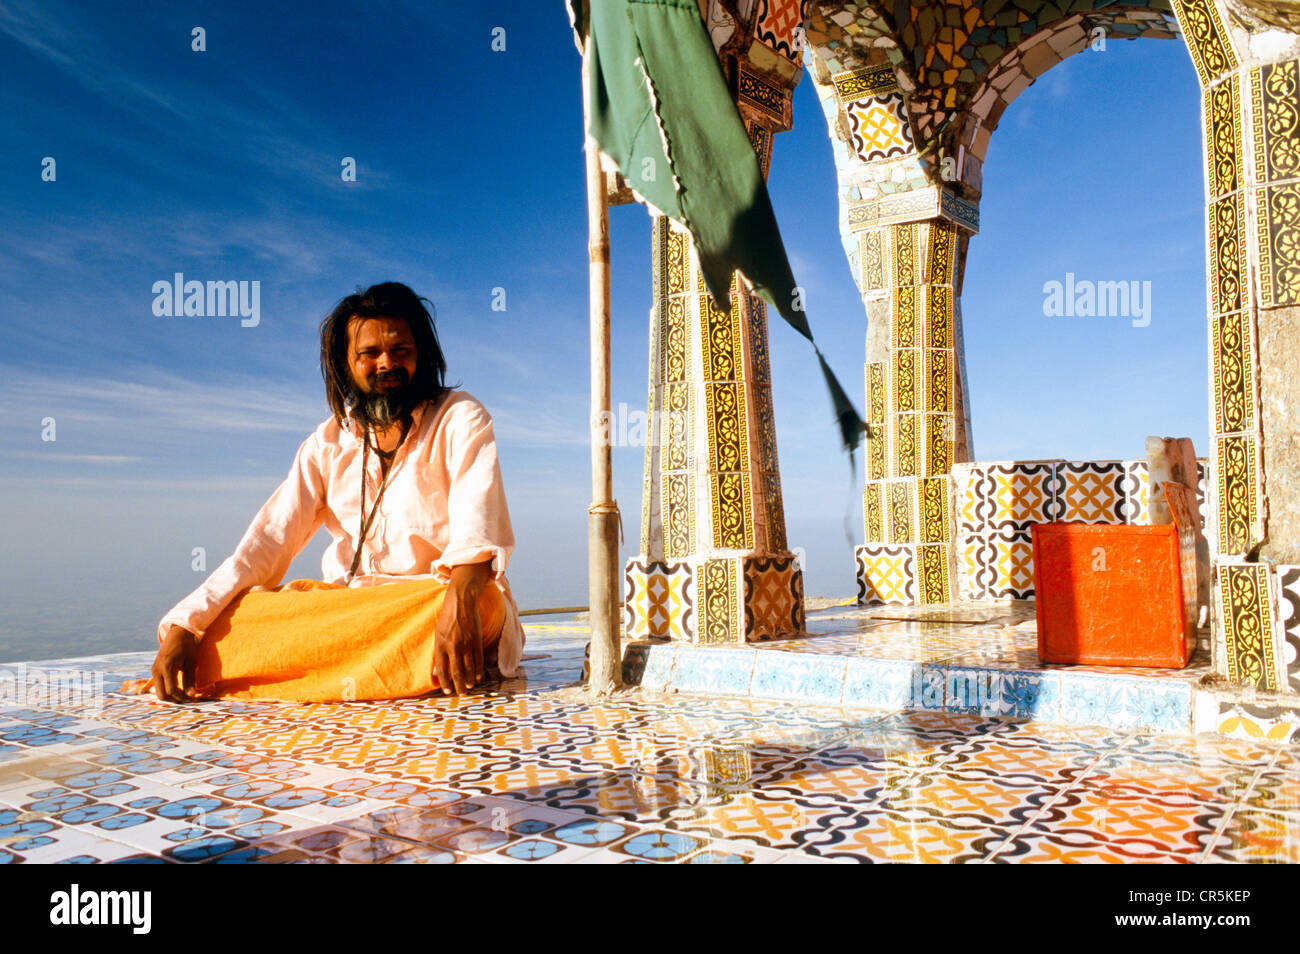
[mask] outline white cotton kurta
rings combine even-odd
[[[426,403],[415,410],[409,433],[394,457],[381,504],[367,535],[353,587],[427,578],[449,579],[451,567],[490,561],[506,604],[506,617],[498,648],[498,665],[505,676],[517,674],[525,636],[504,572],[515,544],[501,477],[491,417],[481,403],[463,391],[449,391],[438,406]],[[322,580],[343,585],[352,565],[360,523],[363,446],[360,428],[350,420],[344,428],[331,417],[301,444],[288,476],[254,518],[234,553],[197,588],[163,617],[158,632],[160,641],[173,623],[200,636],[234,598],[252,586],[278,586],[292,562],[323,524],[333,538],[322,559]],[[383,480],[380,462],[372,451],[367,464],[366,508],[372,508]]]

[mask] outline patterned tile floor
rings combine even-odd
[[[0,705],[0,862],[557,863],[809,863],[866,861],[1293,862],[1300,860],[1300,749],[1255,742],[1030,723],[957,712],[889,712],[788,702],[630,691],[593,703],[575,686],[587,633],[580,624],[530,625],[524,675],[463,698],[430,698],[390,703],[315,704],[212,702],[178,707],[114,692],[120,681],[147,672],[150,653],[0,666],[0,686],[13,704]],[[100,673],[105,691],[76,693],[51,675],[62,671],[94,690]]]

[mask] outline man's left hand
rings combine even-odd
[[[492,579],[491,563],[485,563],[457,566],[452,569],[448,586],[436,624],[434,657],[435,673],[445,694],[461,694],[484,681],[484,654],[478,616],[478,599],[483,589]]]

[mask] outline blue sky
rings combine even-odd
[[[374,281],[403,280],[434,301],[450,375],[492,410],[519,544],[510,576],[522,606],[585,604],[588,481],[586,242],[578,56],[561,3],[498,3],[487,12],[436,3],[321,3],[309,14],[290,4],[40,4],[0,0],[0,311],[8,346],[0,356],[0,514],[11,542],[0,557],[0,660],[150,647],[155,620],[199,581],[194,548],[215,568],[287,469],[299,442],[327,414],[317,364],[317,324],[339,297]],[[1142,40],[1075,55],[1028,89],[1003,117],[986,161],[981,234],[971,241],[963,305],[977,459],[1140,457],[1146,434],[1188,435],[1205,454],[1207,407],[1202,149],[1195,73],[1181,43]],[[860,481],[843,457],[811,349],[776,319],[771,322],[774,394],[789,539],[808,553],[807,592],[848,596],[853,590],[851,543],[860,542]],[[770,193],[818,341],[860,407],[865,318],[836,231],[835,179],[825,123],[807,78],[795,92],[795,129],[776,138]],[[644,409],[650,296],[648,215],[632,206],[612,209],[615,405]],[[1138,329],[1125,319],[1043,317],[1043,284],[1076,279],[1151,281],[1151,325]],[[260,281],[260,319],[156,317],[152,285],[179,271],[188,279]],[[615,448],[616,492],[634,535],[640,506],[641,448]],[[292,576],[319,573],[320,538],[295,563]],[[206,52],[191,50],[192,27],[206,29]],[[357,181],[341,180],[343,157],[356,159]],[[41,181],[45,156],[56,160],[56,181]],[[41,440],[44,419],[55,419],[55,441]],[[492,50],[494,28],[504,28],[505,51]],[[505,289],[505,311],[493,310],[494,289]]]

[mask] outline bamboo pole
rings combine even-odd
[[[613,497],[610,407],[610,249],[606,190],[597,145],[590,137],[586,142],[586,184],[588,207],[589,292],[591,367],[591,420],[592,503],[589,508],[589,593],[591,642],[589,692],[597,696],[608,695],[621,686],[620,610],[618,560],[619,511]],[[584,120],[589,109],[587,76],[591,41],[589,37],[583,61]]]

